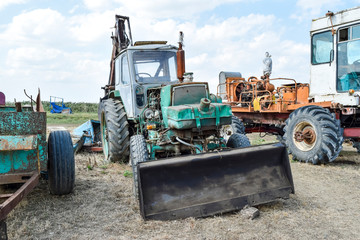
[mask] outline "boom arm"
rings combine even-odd
[[[132,47],[133,43],[129,19],[129,17],[118,15],[115,16],[116,22],[114,27],[115,29],[115,36],[113,35],[111,36],[112,40],[113,46],[112,54],[110,64],[110,72],[108,85],[106,85],[104,89],[105,91],[112,88],[115,84],[115,60],[116,56],[120,53],[121,50],[126,49],[130,44]],[[127,29],[126,26],[126,21],[127,23]]]

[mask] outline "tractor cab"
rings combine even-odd
[[[328,12],[325,17],[313,20],[310,35],[311,33],[311,80],[310,97],[314,98],[315,102],[332,101],[347,106],[352,106],[359,105],[360,79],[360,7],[350,9],[336,13]]]
[[[149,93],[148,89],[159,87],[163,85],[173,84],[178,82],[177,73],[177,64],[176,57],[177,47],[171,45],[167,45],[163,42],[156,41],[157,42],[136,42],[134,46],[130,46],[119,55],[115,60],[115,89],[122,98],[123,103],[129,114],[129,118],[136,118],[144,109],[147,104],[147,101]]]

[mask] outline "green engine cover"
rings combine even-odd
[[[232,120],[231,118],[232,114],[231,107],[227,105],[218,102],[217,98],[213,99],[209,93],[208,83],[199,82],[197,83],[186,83],[164,86],[161,91],[161,106],[164,123],[164,126],[174,129],[187,129],[209,127],[213,127],[230,124]],[[206,107],[201,107],[201,102],[203,101],[207,102]]]
[[[209,110],[204,112],[200,110],[200,104],[191,104],[175,106],[169,106],[167,110],[168,126],[173,129],[182,129],[201,128],[206,127],[226,125],[231,124],[232,119],[231,118],[232,114],[231,107],[228,105],[216,103],[212,103],[209,108]]]

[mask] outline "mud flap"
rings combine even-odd
[[[233,150],[195,155],[185,156],[141,163],[138,166],[139,198],[141,214],[144,219],[167,220],[190,217],[202,217],[241,209],[246,205],[253,206],[273,201],[278,198],[288,198],[290,193],[294,193],[294,186],[287,152],[285,147],[280,144],[269,144]]]

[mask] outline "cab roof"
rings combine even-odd
[[[355,23],[360,22],[360,7],[356,7],[354,8],[348,9],[337,12],[331,17],[332,22],[333,25],[335,29],[336,29],[344,25],[347,25]],[[330,17],[323,15],[325,16],[315,19],[312,20],[311,31],[310,30],[311,35],[314,32],[321,31],[329,29],[331,29],[331,24]]]

